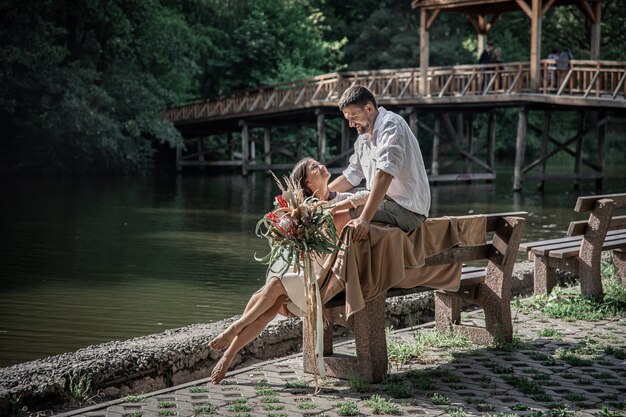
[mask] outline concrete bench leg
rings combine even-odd
[[[548,260],[544,256],[536,255],[534,257],[534,295],[544,294],[548,294],[556,284],[556,270],[547,265]]]
[[[353,315],[348,321],[348,326],[352,331],[354,336],[356,349],[356,357],[336,354],[324,358],[326,371],[328,376],[345,379],[354,374],[369,382],[379,382],[383,380],[387,372],[388,364],[385,328],[385,318],[386,292],[366,303],[364,308]],[[313,373],[313,353],[304,351],[304,370],[309,373]]]
[[[440,291],[435,291],[435,308],[436,328],[440,331],[446,331],[451,329],[456,324],[460,324],[461,320],[461,299],[457,294]]]
[[[618,273],[621,278],[623,284],[626,285],[626,249],[616,249],[612,251],[612,259],[613,263],[616,268]]]

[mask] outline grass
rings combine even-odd
[[[301,389],[308,388],[309,386],[308,382],[303,378],[298,378],[300,379],[291,380],[286,382],[286,388],[294,388]]]
[[[306,401],[298,403],[297,408],[301,409],[302,410],[309,410],[317,408],[317,405],[311,401]]]
[[[176,403],[172,402],[159,402],[158,405],[159,408],[174,408],[176,407]]]
[[[124,396],[124,401],[131,403],[142,402],[146,400],[147,396],[143,395],[129,395],[125,397]]]
[[[626,287],[622,285],[613,266],[608,263],[603,263],[602,268],[604,295],[603,299],[589,298],[581,296],[579,286],[563,289],[555,287],[549,295],[541,295],[535,296],[516,305],[523,311],[530,312],[534,309],[547,316],[572,321],[576,320],[595,321],[611,317],[626,317]]]
[[[390,400],[386,400],[378,395],[373,395],[371,398],[365,401],[366,406],[371,408],[373,414],[380,415],[396,415],[401,414],[398,405],[394,403]]]
[[[189,390],[190,393],[200,393],[209,392],[209,389],[205,387],[193,386],[195,387],[190,387]]]
[[[431,397],[431,400],[434,405],[450,405],[452,400],[448,397],[444,395],[438,393],[434,393]]]
[[[247,404],[247,399],[243,398],[241,398],[230,402],[229,405],[228,410],[232,412],[248,412],[252,411],[253,407]]]
[[[453,331],[424,330],[414,333],[413,340],[409,342],[399,340],[389,337],[387,343],[388,358],[390,362],[394,363],[399,367],[412,360],[423,361],[428,357],[426,353],[428,349],[437,349],[447,351],[454,349],[471,347],[474,344],[469,339]]]
[[[218,408],[214,405],[210,403],[207,402],[200,406],[197,406],[193,408],[194,415],[195,414],[211,414],[217,412]]]
[[[525,394],[531,395],[544,394],[546,390],[538,383],[525,377],[513,375],[506,375],[501,377],[504,381],[513,386],[521,392]]]
[[[584,349],[581,353],[580,349],[574,349],[556,348],[555,354],[558,358],[569,364],[573,366],[589,366],[593,365],[593,360],[585,356],[589,356],[589,351],[585,350]]]
[[[343,401],[336,404],[337,411],[336,411],[338,415],[343,416],[356,416],[360,415],[357,403],[354,401],[347,400],[349,401]]]
[[[66,392],[72,403],[82,403],[91,400],[93,393],[91,387],[91,380],[87,376],[79,375],[70,375],[67,382],[67,387]]]
[[[361,393],[371,392],[374,390],[371,384],[365,381],[363,378],[356,374],[350,374],[348,377],[348,383],[352,392]]]
[[[553,339],[557,341],[562,341],[563,339],[563,334],[560,330],[552,328],[543,328],[545,329],[541,329],[538,333],[538,336],[543,337],[548,337]]]
[[[389,396],[393,398],[408,398],[412,396],[412,386],[410,382],[402,378],[395,376],[391,376],[384,382],[384,388]]]
[[[284,409],[284,405],[280,404],[264,404],[263,406],[264,410],[269,411],[273,411],[282,410]]]

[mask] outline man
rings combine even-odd
[[[371,91],[362,86],[352,86],[343,93],[338,106],[351,126],[355,128],[359,134],[354,147],[355,151],[346,170],[329,185],[330,191],[341,192],[347,191],[356,186],[365,178],[370,195],[361,213],[353,211],[353,219],[346,225],[354,228],[353,239],[357,241],[367,237],[370,221],[382,222],[396,226],[407,232],[419,228],[428,215],[430,204],[430,191],[424,163],[418,142],[405,120],[400,116],[381,107],[377,107],[376,100]]]
[[[487,47],[484,49],[479,58],[478,63],[479,64],[487,64],[491,62],[492,62],[492,51],[494,50],[494,46],[493,42],[489,42]]]

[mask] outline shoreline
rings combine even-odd
[[[71,375],[75,384],[83,380],[90,383],[91,390],[99,395],[92,402],[103,402],[129,395],[137,395],[178,385],[208,377],[221,354],[207,347],[208,342],[220,333],[239,316],[208,324],[196,324],[123,341],[115,341],[86,347],[79,350],[19,364],[0,369],[0,416],[9,416],[16,404],[28,407],[29,413],[43,410],[59,412],[87,405],[83,403],[72,402]],[[300,318],[286,318],[271,323],[260,336],[247,346],[235,357],[231,370],[250,365],[255,362],[297,353],[301,350],[302,323]],[[433,292],[429,292],[387,299],[386,311],[387,326],[395,329],[407,327],[431,320],[434,314]],[[532,292],[533,264],[527,261],[518,261],[514,267],[512,292],[513,296]],[[346,335],[347,329],[339,328],[335,331],[339,336]]]

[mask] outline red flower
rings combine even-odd
[[[284,208],[288,207],[288,203],[287,202],[282,196],[283,195],[279,195],[277,196],[276,197],[276,202],[278,203],[279,207]]]
[[[277,217],[275,213],[273,212],[269,212],[266,216],[269,220],[274,221],[272,222],[276,221]]]

